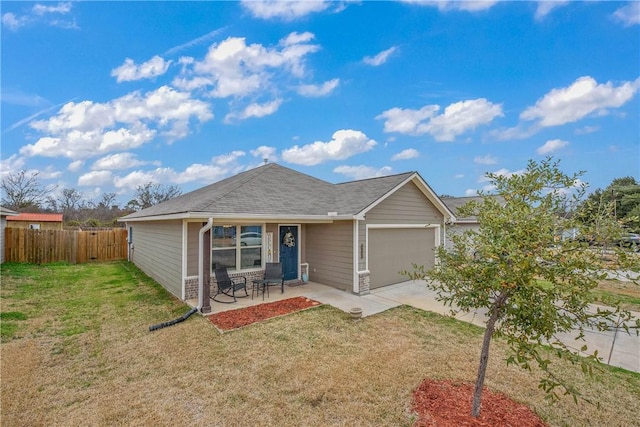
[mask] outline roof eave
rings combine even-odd
[[[334,215],[329,214],[325,215],[309,215],[305,214],[301,215],[262,214],[230,213],[193,212],[186,212],[177,214],[157,215],[130,218],[124,217],[119,220],[123,222],[165,221],[170,220],[198,219],[213,218],[218,221],[233,220],[233,221],[270,222],[281,222],[286,221],[290,222],[294,221],[301,222],[331,222],[339,220],[355,220],[355,216],[350,214]]]

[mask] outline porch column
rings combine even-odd
[[[208,229],[203,235],[203,244],[201,250],[203,254],[203,264],[202,268],[203,284],[203,301],[201,309],[201,312],[206,314],[211,312],[210,295],[211,269],[211,229]]]

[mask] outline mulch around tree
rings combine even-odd
[[[212,323],[219,329],[223,331],[228,331],[246,326],[258,322],[321,305],[320,302],[304,297],[296,297],[269,303],[265,303],[249,307],[222,312],[207,316]]]
[[[413,393],[412,409],[419,417],[414,427],[544,427],[548,427],[534,412],[525,405],[515,402],[503,394],[490,391],[485,387],[483,391],[480,417],[476,418],[471,416],[471,407],[474,385],[469,383],[464,383],[447,380],[439,380],[425,379]]]

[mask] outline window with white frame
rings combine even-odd
[[[230,270],[242,270],[254,268],[260,268],[262,264],[262,225],[219,225],[212,228],[212,268],[226,267]]]

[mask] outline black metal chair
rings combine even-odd
[[[284,291],[284,276],[281,263],[266,263],[265,269],[264,282],[268,292],[268,286],[276,286],[280,285],[282,294]]]
[[[246,277],[242,276],[233,278],[229,277],[226,267],[222,267],[218,268],[215,268],[214,272],[217,284],[217,288],[216,292],[211,299],[217,302],[224,303],[232,303],[237,302],[236,291],[244,289],[245,293],[244,296],[240,295],[239,297],[249,296],[247,289],[246,282],[247,282]],[[219,295],[224,295],[233,298],[233,301],[223,301],[215,298]]]

